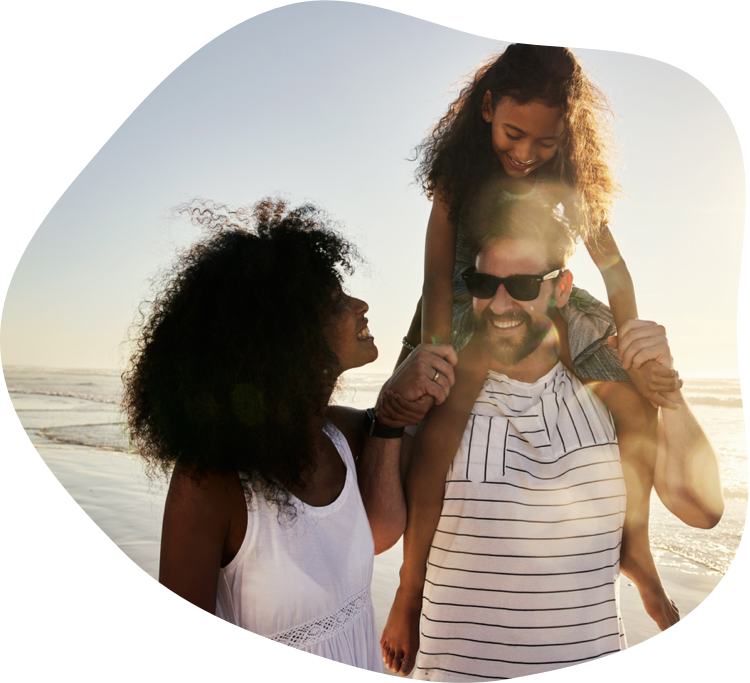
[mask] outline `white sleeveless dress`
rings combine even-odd
[[[292,523],[261,495],[254,493],[250,502],[246,535],[237,556],[219,573],[216,614],[224,620],[271,639],[332,660],[382,673],[382,661],[370,592],[374,554],[372,534],[359,491],[354,461],[347,440],[335,426],[328,421],[323,430],[333,443],[347,468],[345,485],[337,499],[328,506],[313,507],[292,496],[298,515]]]

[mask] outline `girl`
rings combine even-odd
[[[481,67],[428,137],[417,148],[420,164],[417,175],[433,205],[427,228],[423,295],[409,333],[404,339],[405,352],[421,340],[435,343],[449,340],[462,351],[456,370],[456,384],[447,404],[458,418],[433,427],[446,433],[430,436],[430,444],[440,443],[441,452],[426,453],[415,441],[407,491],[408,508],[442,495],[447,468],[462,436],[446,426],[449,422],[465,425],[489,363],[470,338],[471,300],[460,275],[472,264],[469,248],[467,217],[481,187],[500,187],[498,200],[531,198],[564,208],[564,214],[603,275],[612,312],[585,292],[574,287],[569,304],[556,321],[563,361],[596,391],[615,417],[628,494],[626,517],[621,554],[621,570],[635,582],[648,612],[662,630],[679,620],[679,613],[663,588],[650,551],[648,537],[648,508],[656,455],[657,411],[654,406],[674,407],[660,392],[669,392],[682,385],[668,360],[646,350],[637,363],[621,362],[606,340],[628,321],[638,317],[632,280],[607,225],[615,186],[606,161],[602,116],[610,111],[605,97],[587,78],[571,52],[564,48],[511,44],[503,54]],[[409,515],[400,585],[381,643],[388,665],[404,674],[411,668],[418,644],[418,625],[427,554],[435,527],[414,529]],[[400,404],[397,399],[390,402],[395,411]]]

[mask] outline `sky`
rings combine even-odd
[[[430,204],[413,181],[412,150],[453,99],[460,80],[506,44],[382,9],[346,3],[307,3],[277,9],[231,28],[184,61],[153,90],[86,165],[45,217],[16,267],[3,309],[0,343],[3,364],[54,367],[121,368],[128,353],[125,341],[138,304],[149,295],[148,278],[171,259],[176,248],[195,239],[198,229],[169,220],[169,208],[198,196],[230,204],[251,203],[268,194],[284,194],[293,204],[311,200],[328,210],[360,248],[368,263],[349,284],[350,292],[370,303],[370,326],[381,356],[368,370],[387,371],[392,367],[421,291],[424,236]],[[744,214],[744,172],[738,139],[728,115],[708,88],[683,71],[654,59],[572,46],[587,72],[612,100],[618,157],[613,168],[626,194],[616,204],[611,227],[635,282],[641,317],[666,325],[677,367],[683,375],[737,375],[736,320]],[[602,278],[582,247],[571,265],[577,284],[606,300]]]

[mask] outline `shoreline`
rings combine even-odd
[[[142,470],[141,463],[133,456],[120,452],[47,441],[32,429],[26,431],[40,456],[60,483],[87,514],[131,560],[154,579],[158,577],[159,542],[166,485],[148,479]],[[667,550],[654,549],[658,569],[667,592],[677,605],[683,619],[699,606],[723,578],[722,573]],[[375,558],[372,589],[378,632],[382,633],[398,583],[398,572],[401,560],[401,540],[393,548]],[[658,634],[659,630],[644,610],[636,588],[625,576],[620,577],[620,608],[626,631],[628,646],[632,647]]]

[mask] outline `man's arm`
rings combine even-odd
[[[682,521],[692,527],[708,529],[717,525],[723,516],[724,504],[717,456],[708,438],[690,409],[680,390],[664,395],[667,399],[680,406],[679,410],[660,410],[659,441],[654,476],[654,488],[665,506]]]
[[[709,440],[690,409],[684,397],[679,389],[661,394],[678,409],[660,409],[660,441],[654,473],[654,487],[665,506],[686,524],[699,528],[712,528],[720,521],[724,507],[717,456]],[[652,358],[671,369],[672,359],[664,327],[645,321],[629,321],[622,328],[627,331],[611,344],[618,349],[621,357],[637,364],[639,356]]]

